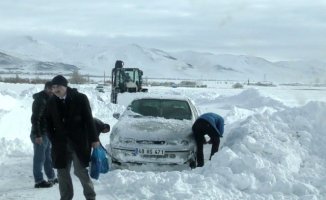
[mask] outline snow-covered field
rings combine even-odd
[[[178,88],[150,87],[149,92],[154,94],[167,95],[186,95],[193,99],[201,112],[216,112],[226,118],[225,135],[222,139],[219,153],[215,154],[211,161],[206,161],[204,167],[192,170],[159,172],[139,172],[124,170],[115,170],[101,175],[99,181],[94,181],[98,200],[122,199],[127,200],[143,199],[174,200],[180,199],[207,200],[211,199],[232,200],[266,200],[295,199],[308,200],[326,199],[325,173],[326,169],[326,139],[325,135],[326,125],[326,88],[298,87],[269,87],[234,89],[225,85],[213,85],[208,88]],[[55,200],[59,199],[58,185],[48,189],[33,189],[34,183],[32,173],[32,144],[29,138],[32,94],[42,89],[43,85],[13,84],[0,83],[0,199],[10,199]],[[111,116],[115,112],[122,112],[125,107],[109,103],[110,93],[96,93],[93,85],[86,85],[77,87],[89,97],[93,111],[93,115],[112,125],[117,121]],[[77,178],[73,176],[75,192],[74,199],[84,199],[81,186]],[[109,134],[101,134],[101,140],[103,144],[109,144]],[[206,154],[211,146],[206,145]]]

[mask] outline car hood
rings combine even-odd
[[[192,133],[191,127],[193,122],[190,120],[184,120],[168,119],[156,117],[146,117],[136,118],[125,116],[113,127],[112,133],[117,135],[123,138],[130,138],[144,140],[171,140],[176,139],[185,138],[189,137]]]

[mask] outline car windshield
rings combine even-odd
[[[139,99],[134,101],[133,101],[129,107],[130,110],[134,112],[144,116],[161,117],[168,119],[178,119],[182,120],[184,119],[188,120],[192,119],[192,116],[190,107],[187,101],[182,100],[178,100],[156,99]]]

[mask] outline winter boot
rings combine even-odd
[[[58,179],[56,178],[52,179],[50,179],[47,181],[53,185],[57,184],[58,183]]]
[[[53,186],[54,185],[50,182],[48,182],[44,180],[42,182],[38,183],[36,183],[34,187],[37,188],[48,188]]]

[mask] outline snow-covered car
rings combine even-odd
[[[151,165],[180,166],[184,167],[188,166],[192,168],[196,167],[196,145],[191,128],[194,121],[198,116],[198,112],[191,100],[185,97],[173,97],[169,98],[155,97],[142,97],[132,101],[122,115],[115,113],[114,117],[119,119],[111,131],[109,150],[114,168],[129,168],[136,165]]]

